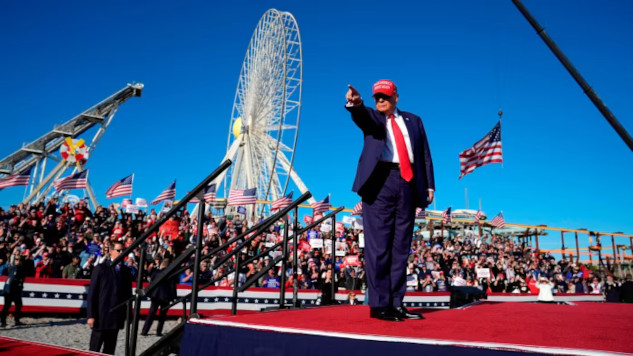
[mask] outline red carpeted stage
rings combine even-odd
[[[473,355],[506,354],[520,352],[531,354],[598,355],[633,353],[633,305],[585,302],[567,304],[501,303],[482,302],[459,309],[424,310],[425,320],[409,320],[402,322],[386,322],[369,318],[369,307],[345,305],[267,312],[254,314],[190,320],[181,344],[181,355],[344,355],[413,355],[464,354]]]
[[[58,346],[28,341],[21,340],[0,336],[0,354],[4,354],[14,356],[31,356],[35,355],[58,356],[68,356],[101,355],[103,354]]]

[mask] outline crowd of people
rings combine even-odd
[[[492,235],[480,236],[470,233],[449,238],[437,235],[425,239],[419,228],[413,238],[407,271],[407,290],[422,292],[448,291],[451,286],[473,286],[488,292],[511,293],[538,293],[538,280],[546,278],[554,293],[583,293],[604,294],[607,301],[631,301],[632,280],[630,275],[623,281],[610,275],[599,276],[586,266],[564,259],[556,260],[551,254],[537,251],[513,238]],[[21,259],[26,277],[89,279],[95,267],[107,259],[110,241],[121,242],[126,248],[160,218],[162,213],[152,209],[147,213],[128,214],[118,206],[100,207],[92,212],[84,200],[73,205],[53,199],[33,205],[19,204],[0,210],[0,275],[7,275],[9,266]],[[318,226],[299,237],[298,286],[302,289],[330,290],[333,282],[339,290],[364,290],[366,285],[363,255],[364,240],[361,229]],[[161,229],[146,241],[147,255],[144,280],[148,281],[164,260],[172,260],[196,241],[197,219],[184,209],[171,218],[170,229]],[[240,215],[218,215],[208,212],[203,223],[203,255],[236,237],[258,222],[260,218],[247,219]],[[223,255],[236,247],[239,241],[229,246],[226,250],[201,263],[198,283],[230,287],[235,281],[234,256],[221,265],[216,265]],[[282,240],[284,225],[279,221],[244,247],[240,259],[247,260],[264,252],[269,247]],[[284,273],[287,288],[293,285],[292,258],[291,253],[287,265],[274,267],[254,282],[253,286],[279,289]],[[280,252],[269,252],[251,262],[241,264],[236,277],[242,284],[270,264]],[[135,276],[139,268],[140,247],[125,256],[125,263]],[[188,262],[188,268],[180,275],[178,283],[191,285],[194,281],[192,262]],[[331,234],[335,233],[336,243],[334,247],[328,244]]]

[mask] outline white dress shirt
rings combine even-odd
[[[391,120],[388,116],[387,119],[386,125],[387,131],[387,141],[380,158],[381,161],[391,162],[396,163],[400,163],[397,148],[395,141],[394,133],[393,133]],[[412,165],[414,161],[414,154],[413,156],[412,146],[408,131],[403,118],[400,114],[397,108],[394,114],[395,118],[395,122],[399,127],[404,139],[407,150],[408,156]]]

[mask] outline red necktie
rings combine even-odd
[[[395,117],[394,114],[390,114],[388,119],[391,119],[391,125],[394,137],[400,163],[401,176],[404,180],[408,182],[412,179],[413,175],[411,164],[408,155],[407,149],[403,135],[399,127],[395,121]]]

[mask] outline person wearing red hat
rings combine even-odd
[[[365,106],[359,92],[353,86],[348,85],[346,109],[350,112],[352,119],[363,132],[364,143],[352,189],[361,196],[363,221],[365,232],[365,258],[369,295],[370,317],[390,321],[401,321],[405,319],[423,319],[422,315],[404,308],[403,300],[406,289],[406,269],[413,233],[416,207],[425,208],[433,201],[435,186],[432,159],[426,134],[420,117],[397,109],[399,95],[395,83],[390,80],[380,80],[373,85],[373,94],[376,110]]]

